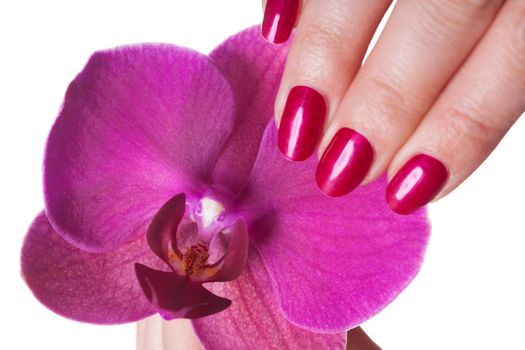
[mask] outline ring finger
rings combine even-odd
[[[452,76],[489,26],[501,5],[501,1],[493,0],[480,1],[436,0],[423,1],[415,0],[399,0],[377,44],[345,95],[321,142],[320,152],[323,152],[316,174],[317,183],[324,193],[331,196],[341,196],[352,190],[366,178],[366,182],[371,181],[385,171],[394,154],[414,130]]]

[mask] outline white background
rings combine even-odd
[[[32,219],[42,209],[41,162],[45,141],[68,84],[81,69],[92,51],[128,43],[151,41],[176,43],[206,53],[228,36],[261,20],[259,0],[144,1],[140,3],[129,1],[86,1],[82,2],[22,1],[2,2],[0,6],[0,191],[0,216],[2,227],[0,246],[1,285],[0,290],[0,348],[5,349],[133,349],[135,342],[135,325],[93,326],[67,320],[50,312],[33,297],[19,276],[19,252],[24,234]],[[478,171],[455,192],[430,208],[433,234],[425,263],[419,275],[410,287],[383,312],[365,324],[364,329],[386,349],[524,349],[525,279],[523,271],[525,264],[525,208],[523,202],[525,195],[525,120],[521,119],[510,132],[495,152]]]

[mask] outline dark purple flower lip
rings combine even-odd
[[[158,271],[141,264],[135,264],[135,274],[146,297],[165,319],[181,318],[198,318],[222,311],[230,305],[231,301],[215,295],[201,285],[206,282],[228,281],[236,278],[242,273],[247,259],[249,242],[246,225],[243,219],[227,211],[228,206],[215,195],[193,196],[187,202],[185,194],[181,193],[173,197],[163,205],[153,219],[148,229],[147,238],[150,249],[166,263],[170,271]]]
[[[227,299],[217,296],[206,289],[199,283],[193,282],[186,278],[180,276],[171,272],[158,271],[137,263],[135,266],[135,272],[140,285],[146,297],[164,319],[169,320],[177,318],[188,318],[192,319],[207,316],[222,311],[231,305],[231,301]]]

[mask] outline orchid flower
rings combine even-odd
[[[424,209],[405,217],[390,212],[384,198],[386,181],[384,177],[339,199],[324,197],[313,182],[315,159],[293,164],[280,155],[276,144],[276,128],[272,120],[273,103],[288,48],[265,43],[255,27],[227,39],[208,56],[168,44],[133,45],[95,53],[69,87],[57,119],[49,135],[44,162],[45,209],[31,225],[22,250],[22,275],[38,300],[57,313],[75,320],[99,324],[112,324],[137,321],[157,312],[166,319],[190,318],[201,343],[208,349],[344,349],[345,331],[359,325],[385,307],[408,285],[420,268],[430,232]]]

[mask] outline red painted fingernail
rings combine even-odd
[[[299,0],[268,0],[266,6],[262,26],[262,34],[267,41],[276,44],[285,42],[289,38],[296,20],[299,6]]]
[[[313,89],[305,86],[297,86],[292,88],[288,96],[279,128],[278,135],[278,144],[279,148],[284,155],[291,160],[298,161],[305,160],[313,153],[322,133],[326,111],[326,104],[323,96]]]
[[[336,197],[346,194],[354,189],[362,182],[369,170],[374,156],[373,150],[367,139],[353,129],[343,128],[337,132],[324,152],[317,168],[316,175],[316,180],[318,185],[322,192],[329,196]]]
[[[395,212],[401,214],[410,214],[433,199],[438,194],[445,184],[448,178],[448,172],[445,166],[438,160],[430,156],[423,154],[418,154],[410,159],[397,173],[388,185],[386,197],[390,208]]]

